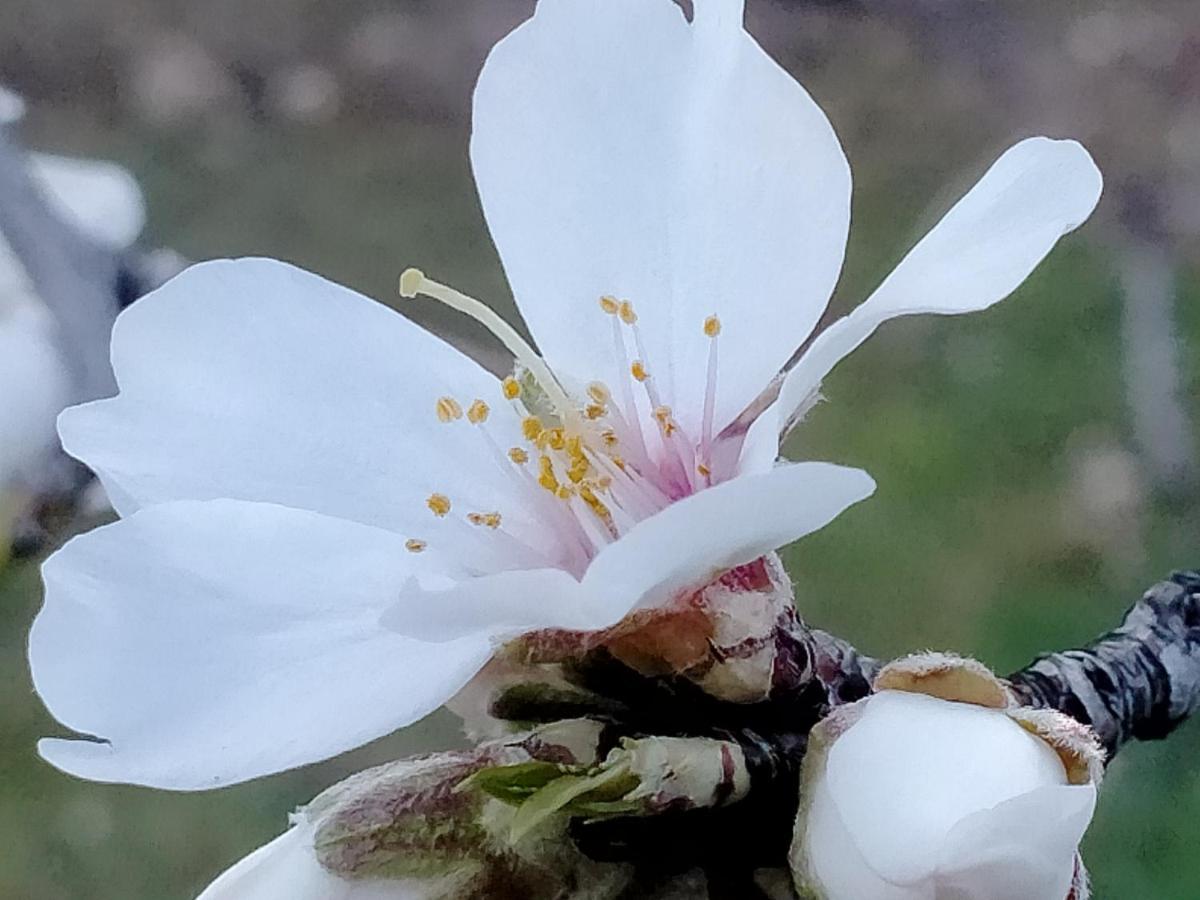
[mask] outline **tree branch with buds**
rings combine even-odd
[[[475,835],[480,845],[469,852],[474,882],[498,890],[512,883],[536,897],[795,897],[791,873],[804,869],[796,815],[807,816],[813,772],[823,765],[831,743],[862,717],[876,690],[924,693],[906,719],[920,718],[923,703],[955,700],[986,717],[992,710],[1044,739],[1065,764],[1071,793],[1078,828],[1086,827],[1102,763],[1130,741],[1162,738],[1200,706],[1200,574],[1187,571],[1151,588],[1130,610],[1121,626],[1082,649],[1049,654],[1003,680],[976,662],[934,654],[883,666],[834,635],[807,627],[793,608],[791,586],[775,558],[737,569],[672,608],[634,616],[605,633],[538,632],[513,643],[489,675],[489,721],[517,731],[485,741],[469,755],[443,754],[357,776],[344,788],[334,788],[305,811],[322,859],[345,878],[378,871],[380,835],[406,835],[404,866],[420,868],[422,823],[439,820],[438,834]],[[1087,875],[1077,861],[1068,887],[1071,900],[1087,898]],[[446,847],[431,839],[427,855],[449,873]],[[441,881],[430,898],[473,897]],[[426,773],[440,772],[434,791]]]

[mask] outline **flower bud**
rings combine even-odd
[[[1012,707],[1006,686],[975,661],[930,654],[891,664],[879,674],[874,695],[834,711],[813,730],[802,774],[801,804],[789,860],[801,897],[833,900],[1086,900],[1086,877],[1078,856],[1078,845],[1092,817],[1103,756],[1091,731],[1060,713]]]
[[[803,639],[807,634],[796,612],[792,585],[777,555],[771,554],[725,572],[706,585],[683,593],[661,606],[636,609],[613,627],[599,632],[575,632],[551,629],[528,633],[507,645],[504,656],[509,667],[544,667],[550,664],[574,664],[598,649],[644,677],[678,677],[693,682],[713,698],[738,704],[765,701],[774,690],[809,680],[812,676],[810,655]]]
[[[233,866],[202,894],[200,900],[459,900],[487,896],[515,896],[550,900],[573,892],[578,883],[590,885],[586,897],[602,900],[618,895],[630,876],[625,866],[596,863],[583,857],[565,835],[565,820],[546,819],[513,840],[513,806],[468,786],[471,778],[498,767],[516,774],[510,787],[519,793],[521,776],[538,778],[545,767],[556,773],[564,767],[596,765],[600,724],[575,719],[466,752],[437,754],[388,764],[357,774],[324,792],[293,816],[291,830]]]

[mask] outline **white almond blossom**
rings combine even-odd
[[[35,687],[61,723],[102,740],[45,739],[39,749],[52,764],[83,777],[180,789],[216,787],[326,758],[410,723],[445,702],[480,670],[497,642],[535,628],[605,628],[638,606],[658,605],[822,526],[874,488],[865,473],[822,463],[776,464],[779,432],[832,365],[883,319],[915,312],[962,312],[1000,300],[1095,206],[1101,177],[1079,144],[1036,138],[1010,150],[859,310],[814,345],[746,445],[738,417],[774,390],[774,380],[817,323],[841,269],[849,221],[851,172],[831,126],[810,96],[745,33],[741,0],[696,0],[693,22],[670,0],[541,0],[534,16],[493,49],[476,88],[471,156],[482,205],[514,294],[540,354],[485,306],[411,269],[401,279],[402,293],[430,295],[483,322],[513,351],[516,376],[501,380],[398,314],[314,275],[273,260],[216,261],[195,266],[120,316],[112,345],[120,395],[66,412],[59,426],[66,448],[98,472],[122,520],[73,541],[45,565],[47,600],[30,637]]]
[[[54,318],[38,296],[21,262],[0,234],[0,544],[4,543],[7,520],[16,513],[23,493],[36,486],[48,453],[56,446],[55,421],[61,410],[72,402],[69,369],[56,339]],[[146,213],[140,191],[132,176],[119,166],[106,162],[35,153],[28,156],[28,172],[53,211],[71,226],[102,246],[121,250],[131,245],[142,230]],[[22,98],[0,86],[0,128],[18,122],[26,110]]]
[[[1016,708],[1004,684],[977,662],[928,653],[891,664],[879,675],[874,696],[837,709],[811,732],[791,861],[802,896],[827,900],[1087,900],[1087,880],[1077,849],[1095,810],[1103,754],[1093,732],[1059,712]]]

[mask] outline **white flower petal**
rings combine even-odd
[[[0,84],[0,126],[9,125],[19,121],[24,117],[26,110],[25,102],[20,95]]]
[[[808,857],[809,874],[817,878],[827,900],[934,900],[931,885],[898,885],[884,880],[867,862],[854,838],[843,820],[830,792],[828,779],[819,779],[809,806],[806,823],[805,850]]]
[[[146,217],[145,201],[139,186],[133,176],[121,166],[105,161],[71,158],[39,153],[29,155],[29,170],[34,180],[41,188],[55,213],[90,239],[111,248],[123,249],[133,244],[144,228]]]
[[[424,590],[415,580],[408,583],[399,600],[388,609],[382,620],[384,626],[417,639],[437,642],[460,639],[470,635],[514,636],[543,627],[586,629],[603,627],[611,623],[610,619],[590,614],[581,584],[565,571],[556,568],[507,572],[464,580],[442,590]]]
[[[13,481],[37,479],[40,465],[55,445],[54,420],[69,398],[70,378],[54,339],[53,322],[44,311],[30,305],[22,305],[12,310],[0,310],[0,492]],[[0,266],[4,262],[0,250]]]
[[[1065,900],[1073,880],[1078,846],[1092,818],[1096,801],[1095,785],[1058,785],[1041,788],[964,818],[951,831],[943,848],[936,880],[939,900]]]
[[[703,584],[729,568],[742,565],[824,527],[846,509],[873,494],[876,483],[861,470],[819,462],[780,465],[770,472],[733,479],[683,499],[636,525],[625,537],[602,550],[585,573],[583,584],[591,595],[608,604],[614,621],[635,605],[650,606],[682,589]]]
[[[318,862],[312,844],[311,827],[297,825],[235,864],[208,887],[196,900],[421,900],[439,896],[419,881],[412,879],[344,879],[325,870]]]
[[[1000,711],[908,693],[886,691],[872,697],[862,718],[834,742],[828,756],[827,773],[830,791],[844,821],[872,868],[885,879],[902,884],[916,884],[936,871],[944,838],[964,817],[1045,786],[1066,784],[1066,773],[1061,761],[1047,743],[1031,735]]]
[[[1064,235],[1082,224],[1096,207],[1102,188],[1102,177],[1087,151],[1077,142],[1032,138],[1011,147],[902,261],[867,301],[819,335],[785,380],[780,398],[784,420],[801,407],[835,365],[870,336],[883,321],[900,316],[921,313],[954,314],[981,310],[1005,298],[1021,284]]]
[[[483,435],[464,419],[443,425],[434,412],[439,396],[453,396],[464,408],[478,397],[492,405],[485,426],[500,448],[520,442],[518,416],[502,398],[497,379],[459,352],[400,315],[353,292],[290,265],[270,260],[251,259],[198,264],[122,313],[114,330],[113,361],[121,393],[115,398],[67,410],[59,423],[65,447],[99,473],[122,516],[139,506],[173,500],[231,498],[278,503],[421,536],[433,519],[424,502],[434,491],[446,494],[461,512],[503,510],[507,524],[520,530],[526,495],[515,472],[498,464]],[[541,528],[539,544],[553,554],[554,534]]]
[[[495,634],[516,634],[537,628],[600,629],[613,625],[634,608],[664,601],[683,588],[702,585],[727,569],[744,564],[825,526],[845,509],[872,494],[875,484],[865,471],[811,462],[781,466],[769,473],[733,479],[680,500],[638,524],[618,540],[604,548],[591,563],[580,583],[558,569],[512,572],[459,582],[446,590],[412,591],[389,611],[384,621],[392,628],[425,640],[448,640],[484,628]]]
[[[701,324],[712,313],[723,321],[715,421],[719,430],[759,393],[813,329],[840,271],[849,219],[850,168],[828,121],[806,92],[744,32],[740,0],[696,0],[696,26],[690,25],[672,0],[541,0],[535,16],[494,48],[476,88],[472,158],[483,206],[517,301],[549,362],[578,378],[614,381],[629,375],[618,370],[609,323],[596,305],[605,293],[631,300],[639,314],[649,370],[681,425],[693,436],[699,433],[709,349]]]
[[[489,641],[478,634],[450,643],[427,645],[381,627],[379,617],[414,574],[443,584],[427,555],[406,552],[403,539],[391,532],[284,507],[233,501],[163,503],[72,540],[45,564],[46,602],[30,633],[30,660],[35,686],[50,711],[67,726],[107,742],[43,740],[41,753],[57,767],[86,778],[184,790],[211,788],[306,764],[363,744],[426,715],[458,691],[490,657]]]

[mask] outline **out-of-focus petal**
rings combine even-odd
[[[45,195],[55,213],[95,242],[116,249],[123,249],[133,244],[145,227],[146,209],[143,194],[132,174],[117,164],[98,160],[71,158],[34,152],[29,158],[30,173]]]

